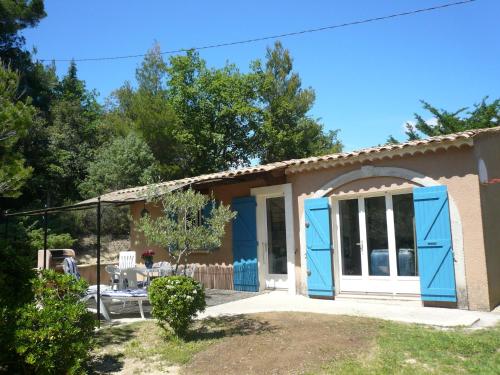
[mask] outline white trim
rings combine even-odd
[[[287,258],[287,287],[289,294],[296,295],[295,260],[295,242],[293,220],[292,184],[288,183],[287,184],[268,186],[251,189],[251,195],[256,196],[257,204],[257,236],[259,245],[258,248],[259,278],[260,288],[264,289],[266,285],[266,273],[267,262],[265,262],[265,258],[267,242],[266,209],[266,198],[283,196],[285,200],[285,214],[286,236]]]
[[[300,207],[302,208],[299,213],[300,231],[299,229],[301,258],[303,263],[300,264],[306,265],[305,252],[305,235],[303,203],[304,199],[322,197],[327,195],[337,188],[348,183],[362,178],[379,177],[392,177],[399,178],[410,181],[419,186],[434,186],[441,185],[439,182],[418,172],[403,168],[391,167],[362,166],[361,168],[343,174],[331,180],[311,195],[298,197]],[[453,197],[449,193],[449,202],[451,226],[455,263],[455,272],[458,308],[468,309],[468,297],[463,242],[463,235],[462,224],[459,212]],[[302,279],[307,291],[307,274],[302,269]],[[307,267],[300,267],[304,269]]]

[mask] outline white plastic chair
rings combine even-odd
[[[119,253],[119,266],[120,270],[123,270],[135,267],[136,265],[136,252],[134,251],[124,251]]]
[[[169,276],[173,274],[173,268],[172,266],[169,262],[165,262],[163,261],[158,263],[159,271],[159,276]]]
[[[120,269],[118,266],[114,265],[108,265],[105,267],[105,271],[110,275],[110,279],[111,285],[113,290],[117,290],[121,289],[121,286],[122,282],[120,276]]]

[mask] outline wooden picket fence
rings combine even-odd
[[[193,278],[204,285],[205,288],[214,289],[221,289],[232,290],[234,289],[233,282],[234,273],[233,272],[233,265],[227,265],[224,263],[220,264],[212,264],[208,265],[202,264],[195,264],[195,269],[194,273]]]

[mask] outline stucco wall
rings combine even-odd
[[[265,179],[261,178],[246,182],[214,186],[208,190],[214,195],[216,200],[221,201],[223,204],[230,205],[233,198],[240,197],[250,196],[250,188],[280,184],[284,183],[284,177]],[[232,247],[232,227],[230,223],[226,227],[226,235],[220,248],[210,253],[204,252],[197,252],[192,254],[188,259],[188,263],[213,264],[230,264],[233,262]],[[153,248],[156,253],[154,257],[155,262],[169,259],[166,250],[152,246],[148,246],[142,234],[138,232],[132,222],[131,227],[131,249],[136,251],[138,262],[144,249],[149,248]],[[138,220],[142,210],[145,206],[153,217],[158,217],[161,213],[160,209],[149,204],[140,203],[136,203],[131,206],[131,215],[134,220]]]
[[[295,236],[295,257],[297,290],[305,295],[306,287],[303,282],[306,278],[306,267],[300,267],[304,262],[304,239],[301,233],[301,215],[303,211],[303,200],[313,195],[325,184],[337,177],[365,166],[403,168],[429,177],[438,183],[447,186],[450,196],[456,204],[463,231],[452,235],[462,237],[463,241],[466,287],[463,291],[468,308],[475,310],[487,310],[500,299],[498,263],[500,255],[498,249],[500,230],[489,225],[493,222],[498,222],[498,187],[481,188],[483,195],[483,202],[480,198],[480,185],[477,174],[477,162],[474,149],[470,147],[464,147],[395,158],[288,174],[284,177],[259,178],[251,181],[235,184],[221,185],[213,187],[213,192],[216,198],[229,205],[234,197],[250,196],[250,188],[281,184],[287,182],[292,183],[294,228]],[[360,179],[337,189],[330,193],[337,194],[347,194],[406,188],[413,186],[412,182],[398,178],[377,177]],[[231,225],[228,225],[227,234],[220,249],[210,254],[199,253],[192,255],[188,261],[207,264],[222,263],[232,263],[232,240]],[[138,258],[144,248],[148,247],[132,225],[131,232],[131,247],[138,252]],[[483,236],[483,220],[489,224],[485,231],[488,238],[488,267],[486,266],[485,243]],[[144,206],[141,202],[131,206],[132,218],[137,219]],[[495,146],[485,144],[484,149],[494,161],[499,156],[490,150]],[[157,249],[156,261],[167,258],[166,250]],[[158,215],[160,210],[147,206],[153,216]],[[485,208],[489,203],[492,208]],[[491,282],[488,287],[488,276]]]
[[[364,165],[370,165],[378,167],[394,167],[408,169],[429,177],[435,180],[440,184],[447,186],[450,195],[456,203],[460,217],[462,221],[465,267],[468,295],[468,308],[476,310],[487,310],[490,306],[483,237],[482,220],[476,162],[471,147],[459,149],[452,149],[416,155],[347,166],[309,171],[288,175],[288,180],[293,183],[294,193],[299,212],[302,212],[303,199],[311,196],[326,183],[343,174],[359,169]],[[374,184],[375,188],[388,189],[407,187],[409,183],[402,180],[384,180],[377,177],[377,181],[368,179],[340,189],[336,192],[345,194],[360,189],[375,189],[369,185]],[[296,242],[300,244],[300,216],[295,216]],[[305,280],[305,271],[301,270],[301,279]],[[304,292],[305,286],[301,284],[298,288]],[[302,251],[301,260],[305,258]]]
[[[482,183],[480,187],[484,237],[486,256],[487,272],[489,283],[490,308],[492,309],[500,304],[500,199],[500,183],[492,184],[486,184]],[[478,163],[483,160],[487,176],[483,176],[484,180],[500,179],[500,134],[494,133],[477,137],[475,141],[475,152]]]

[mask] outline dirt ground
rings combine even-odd
[[[371,320],[337,316],[335,317],[317,314],[291,313],[268,313],[247,316],[255,322],[254,326],[246,332],[228,337],[221,341],[212,345],[205,350],[195,355],[188,365],[180,370],[182,374],[225,374],[229,375],[252,374],[300,374],[313,372],[321,368],[324,363],[355,355],[361,350],[369,350],[372,344],[372,339],[376,331],[376,324]]]

